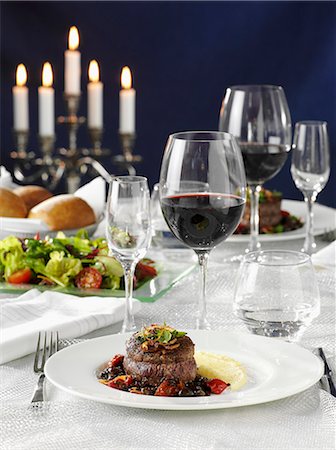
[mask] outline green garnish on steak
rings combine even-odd
[[[179,331],[165,324],[161,325],[156,324],[152,324],[151,326],[145,327],[137,333],[137,339],[140,343],[149,342],[157,342],[161,344],[166,344],[175,343],[177,338],[183,337],[188,333]]]

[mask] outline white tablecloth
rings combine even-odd
[[[78,399],[62,392],[47,383],[47,401],[42,409],[31,411],[28,407],[36,377],[32,370],[33,354],[1,366],[1,449],[141,449],[279,449],[335,449],[335,412],[336,400],[316,385],[303,393],[283,400],[255,406],[225,410],[188,412],[139,410],[95,403]],[[196,299],[199,291],[197,272],[184,279],[155,304],[144,304],[136,319],[138,326],[149,323],[166,321],[181,329],[193,326]],[[246,333],[244,326],[232,315],[232,302],[234,278],[237,264],[223,263],[223,252],[219,249],[214,252],[209,270],[208,291],[210,321],[215,329],[239,329]],[[323,346],[329,357],[334,355],[335,329],[335,274],[332,268],[318,268],[317,275],[321,296],[321,313],[303,337],[302,344],[309,347]],[[266,246],[298,250],[302,242],[290,241]],[[119,331],[120,323],[109,328],[95,331],[86,337],[93,337]]]

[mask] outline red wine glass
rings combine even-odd
[[[259,194],[262,184],[275,176],[281,169],[285,163],[289,151],[291,147],[291,118],[284,91],[281,86],[265,85],[243,85],[228,88],[223,101],[220,114],[219,129],[232,134],[238,139],[242,152],[249,189],[250,205],[250,242],[248,251],[255,251],[261,246],[258,239],[259,231]]]
[[[206,309],[206,286],[207,264],[210,251],[217,245],[228,238],[233,233],[240,222],[244,209],[246,194],[246,182],[243,162],[241,152],[236,140],[231,134],[220,132],[206,132],[196,131],[172,134],[167,142],[161,167],[160,182],[160,199],[163,215],[172,233],[181,241],[196,252],[201,270],[201,280],[202,286],[197,317],[196,327],[200,329],[206,329],[210,328],[207,318]]]

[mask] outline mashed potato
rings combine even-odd
[[[231,390],[237,390],[243,387],[247,381],[246,369],[237,361],[224,355],[204,352],[196,352],[195,357],[197,368],[197,374],[209,378],[217,378],[231,384]]]

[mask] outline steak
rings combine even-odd
[[[193,381],[196,377],[196,363],[194,357],[194,345],[192,341],[188,336],[184,336],[177,338],[176,342],[179,346],[174,345],[174,348],[170,349],[166,346],[159,345],[157,348],[148,350],[141,342],[138,338],[138,333],[136,333],[126,342],[126,353],[123,364],[127,374],[140,381],[145,381],[151,385],[157,385],[164,379],[173,379],[185,382]]]

